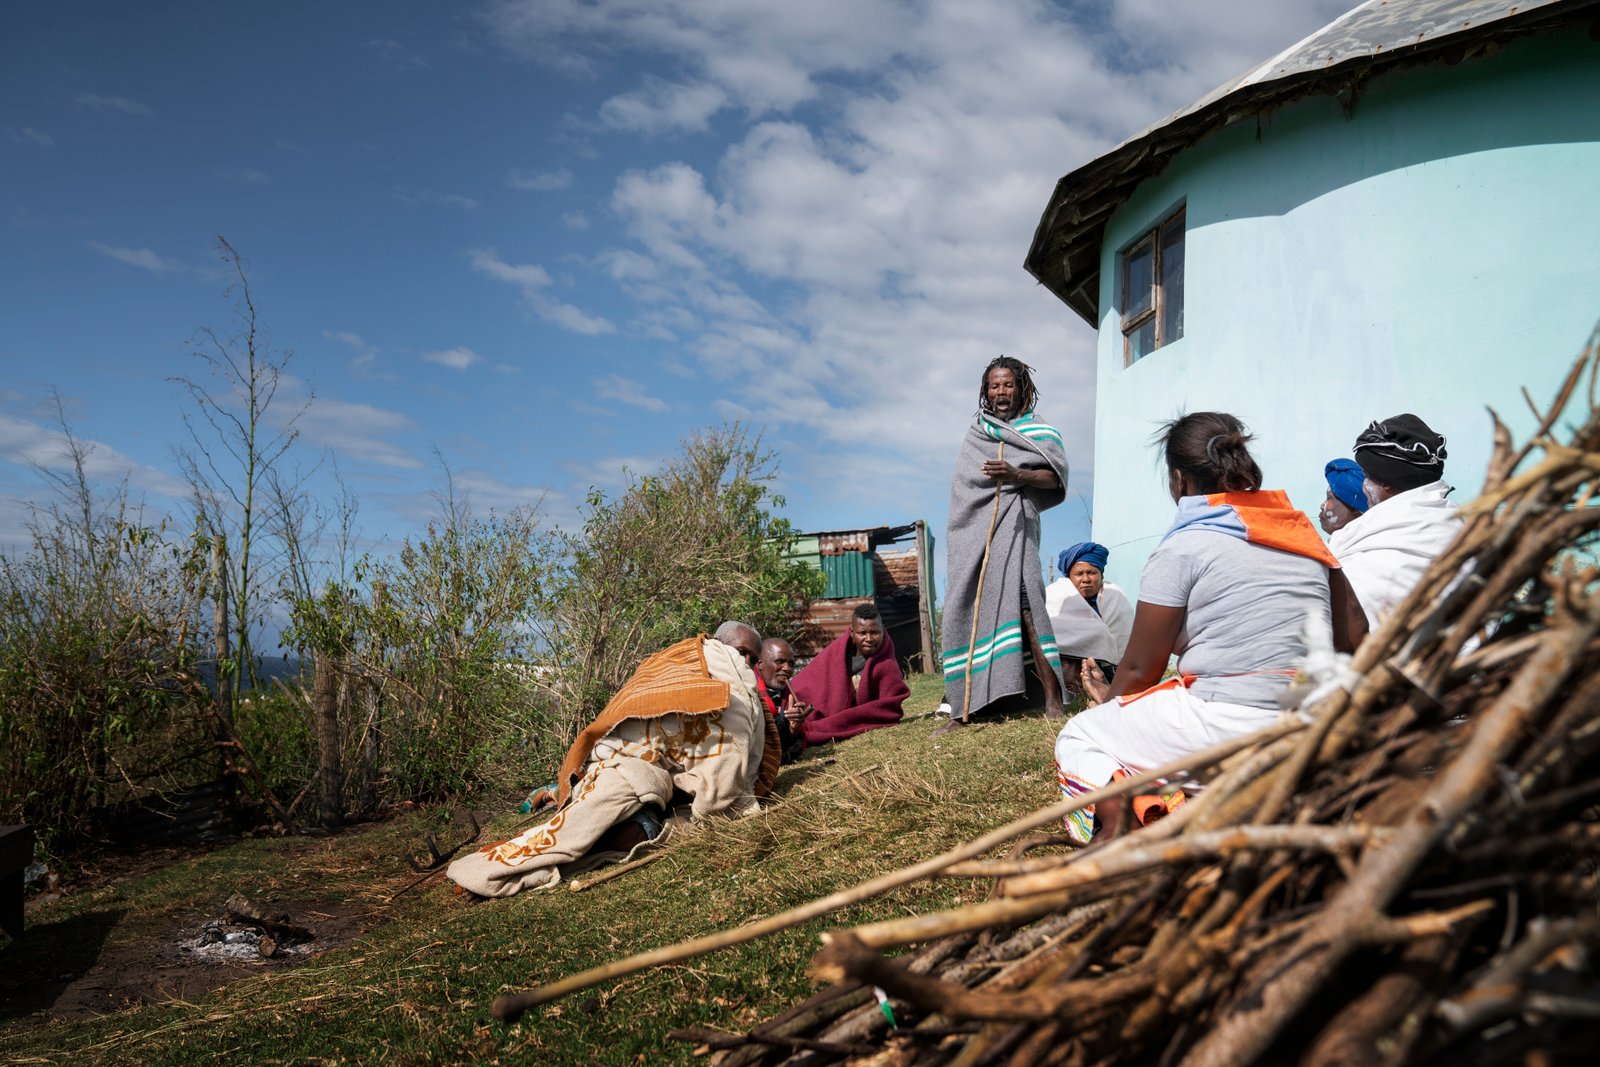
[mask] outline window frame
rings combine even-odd
[[[1119,292],[1118,312],[1123,338],[1123,356],[1125,368],[1183,336],[1181,331],[1177,338],[1166,338],[1164,328],[1166,297],[1163,279],[1165,237],[1173,227],[1184,228],[1185,247],[1184,268],[1187,266],[1186,241],[1186,202],[1161,218],[1157,223],[1142,231],[1119,252]],[[1130,302],[1129,274],[1132,262],[1148,243],[1151,251],[1151,288],[1149,306],[1132,319],[1126,318],[1126,309]],[[1154,340],[1148,352],[1136,358],[1132,352],[1132,337],[1148,323],[1154,321]]]

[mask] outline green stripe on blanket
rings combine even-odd
[[[1064,447],[1062,436],[1058,429],[1039,419],[1031,411],[1019,417],[1008,424],[1013,431],[1030,440],[1037,441],[1051,441],[1058,447]],[[980,415],[980,422],[986,435],[997,442],[1002,439],[1001,425],[986,416]]]
[[[1016,620],[1003,626],[983,641],[978,642],[972,658],[972,673],[976,675],[984,672],[993,661],[1018,652],[1022,652],[1024,665],[1033,663],[1032,652],[1025,647],[1020,621]],[[942,655],[941,670],[946,679],[961,679],[967,674],[967,648],[965,646]],[[1038,634],[1038,640],[1047,662],[1059,670],[1061,662],[1058,646],[1053,635]]]
[[[1020,618],[1003,623],[990,634],[975,643],[973,656],[974,661],[987,657],[997,644],[1010,641],[1014,639],[1020,641],[1022,631]],[[968,646],[962,646],[943,653],[942,662],[946,667],[954,663],[964,664],[967,658]]]

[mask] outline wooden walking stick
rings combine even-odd
[[[962,720],[964,724],[970,721],[970,704],[972,688],[972,668],[984,586],[991,551],[993,534],[996,528],[1002,483],[996,480],[990,521],[980,565],[977,594],[975,599],[966,666]],[[1004,444],[1003,438],[999,443],[996,461],[1003,462]]]

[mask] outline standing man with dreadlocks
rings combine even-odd
[[[951,720],[939,733],[963,726],[972,712],[1026,689],[1023,653],[1030,654],[1044,689],[1047,719],[1063,717],[1060,660],[1052,628],[1035,626],[1035,612],[1042,616],[1046,602],[1039,552],[1040,512],[1065,500],[1068,470],[1060,431],[1037,418],[1034,410],[1038,397],[1029,366],[1017,359],[1002,355],[989,363],[980,382],[979,407],[963,441],[953,478],[947,537],[947,596],[942,628],[943,668]]]

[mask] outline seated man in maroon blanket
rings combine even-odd
[[[789,686],[796,699],[818,709],[800,725],[807,744],[814,744],[851,737],[870,729],[894,724],[902,718],[902,705],[909,692],[877,608],[869,603],[856,607],[849,631],[829,644],[804,668],[794,676]]]

